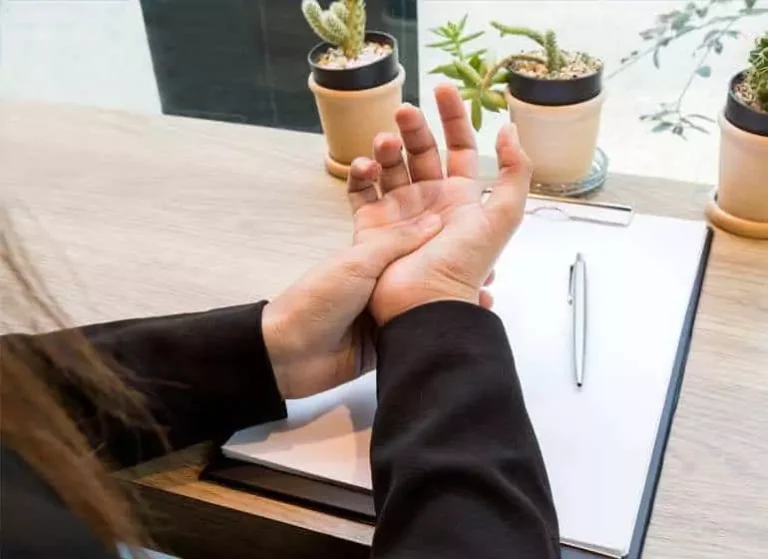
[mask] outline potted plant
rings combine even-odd
[[[432,71],[460,80],[463,97],[471,102],[471,111],[474,127],[479,130],[482,123],[482,110],[498,111],[508,107],[512,121],[517,125],[522,147],[533,162],[533,182],[548,185],[561,185],[579,182],[589,175],[595,154],[601,110],[604,99],[602,84],[602,61],[585,53],[562,50],[553,31],[540,32],[522,27],[513,27],[497,22],[490,23],[503,37],[508,35],[527,37],[539,45],[537,49],[506,56],[496,62],[485,48],[466,53],[467,43],[481,36],[483,32],[464,34],[466,15],[462,20],[433,30],[442,40],[429,46],[444,50],[453,57],[453,61]]]
[[[707,206],[707,215],[714,224],[732,233],[750,237],[768,239],[768,31],[756,43],[749,56],[748,69],[737,74],[731,79],[725,108],[719,118],[721,133],[718,188]]]
[[[379,32],[365,32],[366,17],[364,0],[346,0],[334,2],[324,11],[316,0],[302,0],[302,11],[309,25],[323,41],[310,51],[308,58],[311,69],[308,84],[314,95],[328,147],[325,166],[331,174],[340,178],[346,178],[351,162],[358,156],[371,155],[373,139],[377,133],[384,131],[397,132],[394,114],[402,99],[402,88],[406,74],[398,61],[397,42],[391,35]]]

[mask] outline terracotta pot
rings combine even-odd
[[[707,206],[707,217],[717,226],[734,234],[756,238],[768,239],[768,114],[756,111],[744,105],[733,93],[733,88],[744,75],[739,73],[732,81],[726,108],[719,118],[721,133],[718,188]]]
[[[405,78],[405,71],[401,66],[397,77],[388,83],[372,89],[356,91],[343,91],[326,88],[317,84],[311,74],[309,78],[309,87],[314,94],[328,148],[326,159],[326,167],[329,173],[339,178],[346,179],[351,162],[358,156],[371,156],[374,137],[380,132],[388,132],[399,133],[394,117],[395,112],[402,102],[402,89]]]
[[[345,180],[351,163],[358,156],[371,156],[374,136],[381,132],[399,132],[393,115],[402,102],[402,90],[405,79],[405,71],[398,61],[396,40],[388,34],[376,32],[368,32],[365,40],[391,45],[393,51],[387,56],[369,65],[348,69],[331,69],[320,66],[315,62],[320,54],[324,53],[330,45],[322,42],[309,53],[309,63],[312,70],[308,80],[309,89],[313,92],[328,147],[325,166],[329,173]]]
[[[565,184],[575,182],[584,178],[589,174],[597,144],[601,110],[605,97],[604,91],[589,100],[573,104],[552,106],[529,103],[513,96],[509,89],[505,93],[511,119],[517,126],[521,144],[533,164],[533,181],[546,184]]]

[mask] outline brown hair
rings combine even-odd
[[[129,424],[145,428],[154,426],[141,394],[129,388],[114,371],[115,363],[107,363],[97,354],[78,330],[70,329],[54,335],[10,335],[0,338],[0,430],[3,445],[16,453],[48,483],[70,509],[91,527],[107,548],[113,550],[118,542],[128,545],[135,555],[141,555],[137,547],[148,543],[133,514],[128,496],[121,491],[64,406],[62,390],[64,386],[75,387],[94,403],[102,417],[109,415]],[[64,329],[68,323],[66,315],[56,304],[13,232],[8,214],[0,209],[0,335],[21,329],[34,334],[43,330]],[[121,375],[129,375],[128,371],[120,371]]]

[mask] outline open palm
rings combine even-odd
[[[402,139],[392,134],[379,134],[374,145],[374,160],[360,158],[354,162],[350,175],[349,187],[354,213],[356,242],[364,242],[367,236],[380,233],[381,229],[424,219],[432,215],[439,216],[443,226],[441,231],[422,247],[392,263],[379,279],[368,307],[379,325],[410,309],[432,301],[457,300],[490,305],[489,296],[480,290],[488,279],[496,259],[521,220],[531,175],[530,162],[520,148],[514,125],[507,125],[500,131],[496,145],[500,172],[488,202],[482,202],[484,186],[477,178],[478,158],[474,135],[459,92],[451,85],[436,87],[435,95],[443,126],[448,150],[445,176],[435,140],[420,110],[410,105],[401,106],[396,116]],[[377,180],[381,191],[380,200],[374,186]],[[407,162],[402,153],[403,144],[408,155]]]

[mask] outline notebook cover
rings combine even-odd
[[[293,502],[342,517],[370,524],[375,524],[375,514],[371,492],[363,490],[357,491],[330,483],[306,478],[276,470],[268,467],[231,459],[222,454],[220,445],[216,445],[207,465],[201,473],[201,479],[207,480]],[[648,472],[647,478],[628,555],[628,559],[637,559],[641,556],[663,463],[664,456],[679,396],[693,332],[695,318],[714,234],[712,229],[708,227],[702,250],[702,254],[682,330],[674,365]],[[562,559],[593,559],[605,556],[562,545]]]

